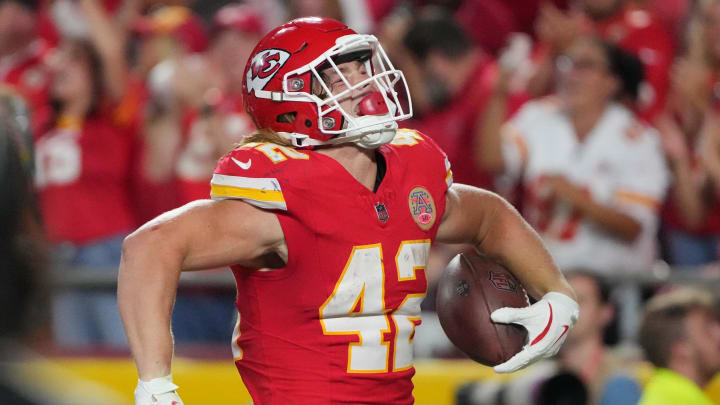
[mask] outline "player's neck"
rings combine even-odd
[[[369,190],[373,190],[376,180],[377,166],[375,154],[375,150],[362,148],[353,144],[341,145],[326,148],[318,148],[317,152],[332,158],[345,168],[354,178]]]

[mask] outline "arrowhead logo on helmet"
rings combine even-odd
[[[248,94],[258,90],[263,90],[268,83],[286,62],[290,56],[289,52],[279,49],[268,49],[260,52],[253,58],[250,69],[248,69],[246,76],[247,88]]]

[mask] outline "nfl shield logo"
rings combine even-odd
[[[498,289],[513,292],[515,291],[518,285],[517,281],[512,278],[512,276],[506,274],[490,271],[489,274],[489,278],[494,287]]]
[[[383,223],[384,223],[388,220],[389,216],[389,215],[386,208],[384,204],[378,202],[375,206],[376,213],[379,221]]]

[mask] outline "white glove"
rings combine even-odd
[[[528,342],[521,351],[505,362],[494,367],[496,373],[510,373],[525,367],[541,359],[547,358],[556,354],[567,336],[567,332],[576,323],[579,313],[578,304],[568,296],[557,292],[551,292],[544,295],[542,299],[529,307],[521,308],[512,308],[506,307],[495,310],[490,316],[493,322],[509,324],[513,323],[518,324],[526,328],[528,332]]]
[[[172,375],[167,376],[146,381],[138,380],[138,384],[134,392],[135,398],[135,405],[183,405],[182,401],[176,392],[179,387],[172,382]]]

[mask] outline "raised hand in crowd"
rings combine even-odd
[[[703,126],[700,132],[700,158],[715,186],[716,192],[720,192],[720,113],[713,111],[708,111],[705,115]]]
[[[539,41],[544,45],[548,47],[554,52],[561,52],[569,46],[576,37],[580,34],[583,22],[583,16],[580,12],[574,11],[565,12],[559,9],[550,2],[546,2],[541,5],[540,11],[535,24],[535,30]]]
[[[678,123],[666,112],[656,119],[655,126],[659,132],[661,144],[674,178],[674,186],[671,192],[671,197],[677,206],[684,221],[690,228],[695,228],[701,225],[707,213],[707,205],[704,200],[703,190],[706,178],[706,173],[702,166],[693,165],[693,154],[689,146],[687,137]]]
[[[676,61],[670,73],[671,84],[675,97],[679,98],[676,102],[688,109],[693,109],[698,111],[702,114],[708,104],[712,88],[707,84],[711,82],[711,77],[712,73],[710,67],[706,64],[690,58],[681,58]],[[702,118],[701,114],[700,116],[696,118]]]
[[[128,67],[125,52],[125,36],[120,28],[113,23],[101,3],[97,0],[79,0],[77,4],[88,25],[89,38],[102,60],[103,66],[102,72],[104,89],[108,97],[113,101],[119,101],[125,93],[127,87]]]

